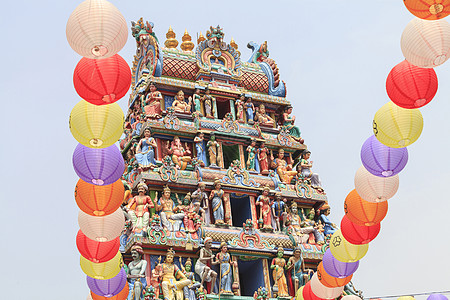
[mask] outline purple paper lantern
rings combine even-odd
[[[359,261],[347,263],[339,261],[334,257],[328,248],[323,257],[322,263],[326,273],[333,277],[338,278],[342,278],[347,277],[354,273],[358,269],[359,265]]]
[[[441,294],[432,294],[428,296],[427,300],[448,300],[448,299],[445,295]]]
[[[125,285],[127,281],[127,276],[125,270],[122,268],[118,274],[114,277],[110,279],[104,280],[95,279],[87,276],[87,283],[90,290],[97,295],[104,297],[111,297],[116,295],[121,292]]]
[[[388,177],[396,175],[403,170],[408,160],[408,152],[406,147],[402,148],[393,148],[386,146],[377,140],[377,138],[373,135],[365,141],[361,149],[361,161],[365,168],[372,174],[381,177]]]
[[[73,154],[73,165],[76,173],[85,182],[97,185],[108,185],[117,181],[122,175],[125,168],[125,164],[122,156],[118,148],[114,145],[100,149],[89,148],[79,143]]]

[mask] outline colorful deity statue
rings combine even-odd
[[[315,222],[315,209],[311,207],[307,215],[305,216],[303,208],[301,208],[301,212],[303,220],[302,223],[302,227],[306,227],[310,226],[314,227],[315,230],[312,232],[314,233],[315,243],[319,245],[323,245],[325,242],[324,243],[325,238],[323,232],[323,225],[321,225],[321,221],[319,219],[319,222]]]
[[[260,45],[260,47],[257,52],[255,57],[257,62],[262,62],[266,61],[269,56],[268,46],[267,45],[267,41],[266,41]]]
[[[145,274],[147,266],[147,261],[142,258],[144,254],[141,246],[136,244],[136,245],[132,246],[131,251],[132,261],[128,265],[127,275],[127,279],[129,286],[130,293],[133,297],[133,299],[139,300],[144,299],[143,291],[147,285],[146,278],[146,274]]]
[[[145,169],[154,167],[158,166],[155,160],[155,151],[157,147],[156,141],[151,135],[151,129],[148,127],[144,129],[144,136],[139,142],[136,148],[136,153],[135,158],[138,163],[140,168]]]
[[[259,107],[256,112],[256,120],[263,126],[271,127],[275,124],[275,120],[272,118],[267,114],[266,113],[264,104],[260,104]]]
[[[184,300],[183,288],[191,284],[191,282],[183,273],[174,263],[175,252],[170,248],[167,252],[165,261],[161,267],[162,271],[161,280],[161,286],[164,298],[164,300]]]
[[[250,97],[248,97],[244,105],[246,113],[247,121],[248,124],[253,124],[254,122],[254,116],[255,108],[253,103],[252,102],[252,98]]]
[[[284,158],[284,149],[280,148],[278,152],[278,157],[274,159],[273,155],[271,153],[272,169],[273,167],[276,171],[280,179],[283,183],[290,184],[292,180],[297,173],[296,171],[292,170],[292,165],[287,163]]]
[[[266,142],[262,141],[259,148],[257,149],[257,153],[260,170],[260,173],[264,175],[267,175],[269,172],[269,168],[268,153],[269,151],[267,147],[265,147],[265,143]]]
[[[161,256],[160,255],[158,259],[158,263],[152,270],[152,274],[150,284],[151,285],[148,285],[153,287],[154,297],[155,295],[154,299],[158,299],[159,298],[160,286],[162,274],[162,265],[160,264],[161,260]]]
[[[282,229],[281,225],[283,224],[282,220],[286,213],[285,212],[285,207],[286,199],[282,199],[282,195],[279,191],[275,196],[275,201],[272,205],[272,211],[275,221],[276,225],[276,229],[277,231],[281,231]]]
[[[176,111],[174,112],[185,113],[190,113],[191,109],[192,101],[192,97],[189,97],[188,102],[185,101],[184,93],[182,90],[178,90],[180,91],[175,95],[174,100],[171,107]]]
[[[179,231],[181,227],[184,215],[174,214],[174,203],[171,197],[171,191],[169,187],[165,185],[162,196],[159,201],[159,202],[156,206],[156,211],[160,212],[161,222],[164,228],[171,232]]]
[[[192,197],[192,202],[195,206],[197,202],[199,205],[199,211],[203,210],[203,214],[202,219],[205,225],[209,225],[210,223],[210,214],[208,197],[205,191],[206,185],[205,183],[201,182],[199,183],[198,184],[198,188],[192,194],[191,199]]]
[[[205,133],[201,132],[197,134],[198,135],[194,138],[195,148],[196,148],[197,160],[200,161],[205,162],[205,158],[204,139],[204,134]]]
[[[233,281],[232,270],[232,266],[237,266],[237,261],[232,261],[231,256],[228,252],[228,246],[226,242],[222,242],[219,249],[219,252],[216,257],[216,261],[212,264],[220,264],[220,282],[219,287],[220,285],[219,292],[220,294],[224,294],[233,295],[232,286]]]
[[[202,101],[200,94],[200,89],[196,88],[192,97],[193,102],[194,106],[194,111],[199,113],[200,116],[203,116],[201,109],[201,99]]]
[[[214,97],[210,95],[210,91],[208,87],[207,87],[205,91],[205,93],[202,97],[204,104],[205,113],[207,118],[214,118],[214,110],[213,103],[215,100],[215,98]]]
[[[291,115],[293,108],[291,105],[289,105],[285,107],[284,112],[282,115],[282,125],[289,131],[289,135],[297,141],[302,142],[301,135],[301,133],[298,127],[294,125],[295,121],[295,116],[291,116]]]
[[[322,189],[321,186],[321,182],[318,174],[311,171],[312,165],[313,165],[313,161],[309,161],[309,160],[311,153],[309,150],[305,150],[302,154],[302,158],[299,165],[298,169],[299,175],[304,178],[312,180],[311,181],[311,186],[317,189]]]
[[[180,266],[184,275],[185,275],[187,279],[191,281],[191,284],[187,285],[188,286],[183,287],[184,299],[187,300],[196,300],[196,291],[201,285],[200,283],[195,281],[195,273],[191,271],[192,269],[192,262],[190,258],[187,258],[185,265],[183,267],[182,261],[180,256],[179,259]]]
[[[149,223],[150,216],[148,208],[153,208],[154,205],[150,197],[146,195],[148,188],[144,182],[140,182],[137,186],[138,190],[138,195],[131,199],[126,207],[126,211],[127,211],[130,217],[132,224],[132,231],[136,233],[143,232],[147,230]],[[136,208],[132,209],[133,205]]]
[[[144,107],[145,114],[147,118],[153,119],[157,119],[161,117],[162,112],[161,107],[161,103],[163,100],[163,98],[161,94],[156,88],[155,84],[153,82],[149,84],[149,86],[150,92],[146,95],[145,99],[142,100],[142,104]]]
[[[329,220],[330,208],[330,207],[326,202],[320,209],[320,221],[322,222],[324,230],[324,233],[327,237],[327,235],[331,235],[337,230],[337,226]]]
[[[274,283],[273,290],[277,292],[278,297],[289,297],[288,289],[285,274],[285,269],[287,268],[285,259],[283,258],[284,252],[283,248],[279,247],[277,250],[277,257],[274,258],[270,267],[273,271],[272,272]]]
[[[306,284],[310,277],[308,277],[314,273],[314,271],[310,269],[306,269],[305,266],[304,261],[302,257],[302,248],[298,246],[294,248],[293,255],[289,259],[287,265],[287,269],[289,276],[289,281],[291,290],[293,290],[295,295],[298,289]]]
[[[295,241],[296,239],[297,244],[302,243],[307,243],[309,240],[311,243],[315,243],[315,239],[318,234],[317,229],[312,226],[308,222],[302,221],[300,215],[299,217],[297,205],[294,201],[291,206],[290,211],[288,214],[287,219],[289,220],[291,228],[293,229],[293,234]]]
[[[211,287],[213,288],[215,284],[217,277],[217,273],[211,269],[211,266],[215,257],[213,253],[211,248],[212,242],[212,237],[206,237],[204,241],[204,247],[200,249],[199,258],[196,263],[195,268],[195,272],[200,276],[201,280],[201,286],[203,286],[204,282],[211,282]]]
[[[270,200],[269,194],[270,188],[266,185],[263,190],[263,194],[259,196],[258,196],[257,200],[255,204],[260,206],[260,221],[263,225],[262,228],[272,230],[273,228],[274,220],[272,214],[271,206],[273,205],[273,201]]]
[[[211,205],[214,218],[214,224],[225,224],[224,219],[224,192],[221,188],[221,183],[218,179],[214,183],[214,187],[215,187],[210,193],[209,199],[211,200]]]
[[[248,152],[248,156],[246,164],[246,167],[248,171],[256,171],[256,155],[257,151],[256,144],[256,140],[252,138],[251,143],[247,148],[246,151]]]
[[[235,103],[236,115],[236,120],[240,123],[245,123],[244,116],[244,110],[245,98],[245,94],[242,93],[238,99],[237,98]]]
[[[216,140],[215,138],[215,134],[213,132],[210,137],[210,139],[207,144],[208,151],[209,155],[209,158],[210,166],[212,166],[216,167],[218,162],[218,152],[220,145]]]
[[[172,215],[172,219],[179,219],[183,218],[183,222],[184,226],[186,232],[193,233],[197,232],[197,231],[201,225],[201,218],[200,216],[194,208],[194,206],[191,202],[191,195],[192,194],[188,193],[183,200],[182,204],[175,207],[174,212],[182,213],[184,215],[177,217]]]
[[[167,143],[168,152],[171,156],[173,162],[176,166],[179,169],[184,170],[191,161],[192,160],[191,156],[191,152],[188,147],[186,142],[185,145],[186,149],[182,146],[180,138],[177,136],[175,136],[169,148],[169,140]]]

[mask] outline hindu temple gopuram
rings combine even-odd
[[[171,27],[164,37],[155,33],[153,24],[141,18],[130,27],[138,48],[132,64],[132,89],[126,114],[125,131],[120,147],[127,166],[122,179],[127,190],[122,208],[126,217],[126,226],[121,237],[121,248],[127,270],[130,293],[128,299],[147,299],[190,300],[211,298],[244,299],[292,298],[297,290],[311,278],[326,251],[330,237],[337,227],[329,219],[330,208],[319,175],[314,172],[307,145],[303,138],[286,93],[286,85],[275,62],[270,56],[267,41],[249,42],[246,50],[239,50],[234,40],[225,38],[225,30],[219,26],[206,28],[205,36],[201,33],[195,42],[186,30],[179,41]],[[344,290],[346,294],[362,295],[349,282]]]

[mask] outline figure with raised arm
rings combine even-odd
[[[301,133],[298,127],[294,125],[295,121],[295,116],[291,116],[291,115],[293,108],[291,105],[289,105],[285,107],[284,112],[282,115],[282,121],[283,121],[282,125],[288,130],[289,130],[289,135],[296,140],[300,142],[301,142]]]
[[[192,97],[189,97],[188,102],[185,101],[184,93],[182,90],[178,90],[180,91],[175,95],[174,100],[171,107],[177,112],[184,113],[190,113],[191,109],[192,101]]]
[[[168,145],[168,151],[172,158],[173,163],[175,164],[177,168],[182,170],[186,169],[187,165],[191,162],[192,158],[191,156],[191,152],[187,146],[185,142],[186,149],[182,146],[180,138],[176,135],[170,145],[170,149]],[[169,146],[169,142],[168,140],[168,144]]]
[[[200,254],[199,258],[196,263],[195,268],[195,272],[200,276],[201,280],[201,286],[203,286],[204,282],[211,282],[211,287],[214,288],[215,282],[217,277],[217,273],[211,269],[212,262],[215,257],[213,253],[211,248],[212,242],[212,237],[206,237],[204,241],[204,247],[200,249]]]
[[[190,258],[187,258],[187,259],[184,266],[183,266],[181,257],[179,257],[179,261],[181,269],[186,278],[190,280],[192,284],[186,285],[188,286],[183,287],[184,299],[187,300],[196,300],[196,291],[201,285],[200,283],[195,281],[195,276],[194,272],[190,271],[192,270],[192,262]]]
[[[153,208],[154,205],[150,197],[146,194],[148,190],[147,186],[144,182],[140,182],[137,186],[138,191],[138,195],[135,196],[131,199],[126,207],[126,211],[127,211],[130,217],[133,226],[132,231],[135,232],[146,232],[147,228],[148,228],[150,216],[148,208]],[[136,205],[134,209],[130,209],[134,206],[132,205]]]
[[[330,235],[331,235],[337,230],[337,226],[329,220],[330,211],[330,207],[326,202],[320,209],[320,219],[323,225],[324,233],[325,236]]]
[[[174,263],[175,252],[170,248],[167,252],[165,261],[162,265],[162,273],[161,284],[164,300],[184,300],[183,288],[192,283]]]
[[[284,158],[284,149],[280,148],[278,152],[278,157],[276,158],[275,159],[271,153],[272,168],[274,168],[279,176],[281,181],[286,184],[290,184],[295,175],[297,175],[297,171],[292,170],[292,165],[287,163]]]

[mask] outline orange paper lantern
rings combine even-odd
[[[404,3],[407,9],[415,16],[422,19],[429,20],[436,20],[444,18],[450,14],[450,0],[404,0]]]
[[[387,213],[388,207],[388,203],[387,201],[376,203],[366,201],[362,199],[354,188],[347,196],[345,200],[344,207],[345,212],[348,218],[354,223],[358,225],[367,226],[372,226],[379,223],[383,220]]]
[[[116,295],[111,297],[107,297],[101,296],[96,294],[91,291],[90,293],[93,300],[126,300],[129,293],[129,285],[127,284],[125,284],[125,286],[121,292]]]
[[[323,266],[322,262],[320,262],[319,266],[318,264],[317,274],[319,281],[325,286],[331,288],[339,287],[344,286],[352,280],[353,274],[343,278],[337,278],[332,276],[327,273],[326,272]]]
[[[80,179],[77,184],[75,190],[75,199],[78,206],[83,212],[93,216],[101,216],[108,215],[116,211],[122,203],[124,195],[124,186],[120,178],[115,182],[109,185],[94,185],[86,182]]]

